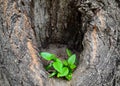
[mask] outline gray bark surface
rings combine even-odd
[[[0,0],[0,86],[120,86],[120,14],[120,0]],[[52,78],[48,78],[48,72],[44,68],[44,62],[39,55],[39,52],[43,51],[47,51],[52,52],[60,56],[65,57],[64,51],[66,47],[70,48],[74,52],[77,54],[77,58],[79,62],[78,66],[74,72],[72,80],[68,81],[63,79]]]

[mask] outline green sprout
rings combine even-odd
[[[76,61],[76,55],[75,54],[71,54],[73,53],[68,49],[66,49],[66,51],[68,58],[67,60],[60,60],[56,55],[46,52],[41,52],[40,55],[43,59],[50,61],[51,61],[51,63],[47,65],[46,69],[47,71],[51,69],[55,69],[54,70],[49,76],[50,77],[57,76],[58,78],[63,77],[67,79],[67,80],[71,80],[72,78],[72,74],[74,70],[76,67],[75,63]]]

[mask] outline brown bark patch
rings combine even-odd
[[[27,42],[27,46],[31,56],[32,60],[31,64],[30,65],[30,69],[34,74],[34,79],[38,80],[40,86],[44,86],[42,84],[43,82],[40,76],[39,69],[39,63],[37,57],[36,51],[33,47],[32,43],[31,42]],[[37,68],[37,69],[36,70],[36,68]]]
[[[7,5],[8,1],[6,0],[4,0],[4,14],[6,14]]]
[[[92,35],[93,47],[93,51],[92,56],[93,56],[91,60],[92,64],[95,59],[97,52],[97,39],[96,30],[96,26],[94,26],[93,29]]]
[[[101,11],[97,13],[97,15],[101,23],[101,30],[103,27],[104,29],[106,25],[105,24],[105,20],[103,16],[104,13]]]
[[[30,66],[34,65],[38,66],[38,61],[35,49],[33,47],[31,42],[28,42],[27,45],[29,51],[32,58],[32,64],[31,62],[32,65]],[[31,66],[30,68],[33,70],[33,68]]]

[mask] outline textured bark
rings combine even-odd
[[[120,0],[0,0],[0,86],[120,86],[120,18]],[[47,51],[52,52],[56,54],[61,57],[65,57],[64,51],[66,47],[70,48],[73,51],[78,54],[77,58],[79,61],[78,68],[74,71],[72,80],[68,81],[61,79],[52,78],[48,78],[48,73],[44,69],[44,62],[40,59],[39,55],[38,55],[40,51]]]

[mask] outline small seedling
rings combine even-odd
[[[40,56],[44,59],[52,62],[46,67],[46,69],[47,71],[51,69],[55,69],[53,71],[49,76],[50,77],[57,76],[58,78],[63,77],[64,77],[68,80],[71,80],[72,78],[72,74],[74,70],[76,67],[75,63],[76,61],[76,55],[75,54],[71,54],[73,53],[68,49],[66,49],[66,51],[68,58],[67,60],[60,60],[56,55],[46,52],[42,52],[41,51]]]

